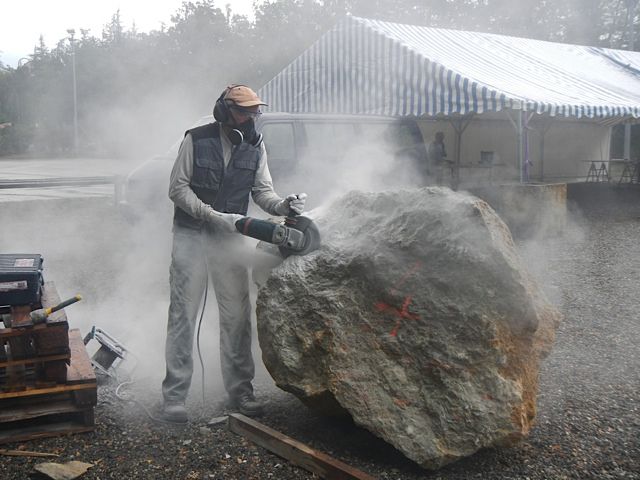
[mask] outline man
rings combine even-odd
[[[441,185],[443,180],[443,173],[444,169],[447,164],[447,155],[444,143],[444,133],[440,131],[435,133],[435,140],[429,144],[427,154],[428,154],[429,176],[433,176],[435,172],[436,182],[437,185]]]
[[[247,253],[237,246],[243,243],[234,223],[246,214],[250,195],[258,206],[271,215],[287,215],[290,209],[302,214],[306,194],[290,195],[284,200],[274,192],[262,136],[256,132],[254,120],[260,113],[259,107],[264,104],[253,90],[243,85],[231,85],[219,96],[214,108],[215,122],[186,132],[171,174],[169,196],[174,203],[173,246],[170,274],[170,297],[166,349],[166,376],[162,385],[164,401],[161,417],[167,422],[186,423],[188,419],[185,404],[193,371],[192,351],[196,319],[208,276],[215,292],[219,309],[221,369],[225,388],[229,397],[228,406],[246,415],[258,415],[264,407],[255,399],[253,391],[254,364],[251,351],[251,310],[247,267],[240,259]]]

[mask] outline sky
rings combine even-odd
[[[60,39],[68,37],[67,29],[75,29],[76,36],[80,37],[80,29],[90,29],[90,35],[100,37],[104,26],[119,9],[123,25],[128,30],[134,22],[138,31],[143,32],[159,29],[163,22],[168,24],[171,17],[180,7],[184,0],[1,0],[0,21],[0,61],[6,65],[16,67],[20,59],[31,54],[42,33],[45,43],[50,48],[54,48]],[[224,11],[226,3],[230,5],[233,13],[245,15],[252,17],[252,5],[255,0],[221,0],[214,3]]]

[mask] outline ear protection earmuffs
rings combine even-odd
[[[216,101],[214,105],[213,114],[215,120],[221,123],[226,123],[231,119],[231,114],[228,106],[225,99],[226,95],[234,88],[246,85],[238,84],[233,84],[224,89]]]
[[[234,88],[247,85],[235,84],[228,87],[223,91],[214,104],[213,115],[216,121],[222,124],[228,123],[231,118],[231,115],[229,107],[226,102],[225,98],[228,93]],[[245,140],[243,132],[237,128],[231,128],[227,133],[230,140],[233,145],[239,145]],[[251,136],[256,138],[252,142],[253,146],[258,147],[262,141],[262,134]]]

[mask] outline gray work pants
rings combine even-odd
[[[172,260],[170,270],[170,303],[165,354],[166,364],[166,376],[162,384],[162,390],[165,402],[184,402],[187,396],[193,372],[193,348],[195,328],[208,271],[210,280],[209,293],[213,284],[219,310],[221,370],[225,388],[231,398],[253,392],[254,364],[251,349],[251,309],[247,267],[240,262],[242,255],[247,256],[243,237],[236,233],[215,233],[195,230],[174,225]]]

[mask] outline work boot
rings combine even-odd
[[[186,424],[188,421],[188,415],[185,406],[183,402],[165,402],[162,408],[160,415],[160,420],[168,423],[181,424]]]
[[[235,397],[230,397],[228,402],[227,407],[249,417],[262,415],[264,412],[264,406],[262,402],[257,401],[253,393],[246,393]]]

